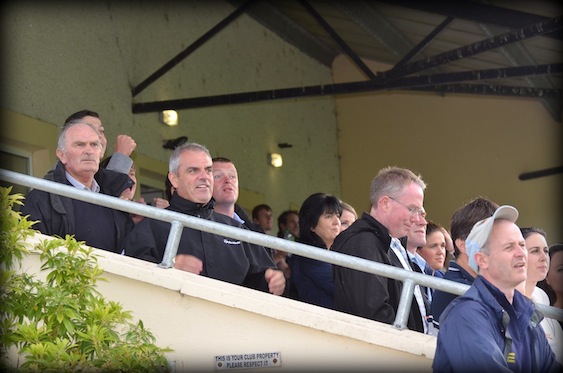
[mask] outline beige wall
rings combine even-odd
[[[225,1],[201,1],[147,1],[67,2],[54,6],[50,2],[34,1],[13,3],[4,6],[1,35],[3,51],[0,66],[2,77],[2,108],[56,128],[71,113],[86,108],[99,112],[105,125],[111,150],[116,134],[128,133],[137,141],[136,160],[150,162],[149,171],[165,174],[169,151],[162,148],[163,140],[185,135],[192,141],[206,144],[213,155],[232,158],[239,168],[242,204],[249,209],[259,203],[269,203],[277,214],[290,207],[298,208],[307,196],[318,191],[341,194],[334,103],[332,97],[216,107],[179,111],[180,123],[178,127],[168,127],[158,122],[158,113],[132,114],[131,103],[184,98],[321,84],[331,79],[330,69],[310,59],[244,14],[132,100],[131,89],[157,70],[232,12],[234,8]],[[284,165],[280,170],[267,165],[267,153],[280,152],[284,158]],[[7,130],[0,134],[26,142],[33,141],[34,133],[16,134]],[[293,148],[280,150],[277,143],[291,143]],[[143,179],[143,163],[139,177]]]
[[[562,123],[556,123],[538,99],[494,97],[446,94],[388,92],[384,91],[359,95],[339,96],[336,100],[339,136],[342,196],[360,210],[369,211],[369,184],[379,169],[393,165],[408,168],[422,175],[428,186],[425,198],[425,205],[429,218],[449,227],[450,218],[454,210],[478,196],[486,197],[500,204],[514,205],[520,211],[519,226],[539,226],[547,231],[550,243],[563,240],[562,188],[563,174],[524,181],[518,179],[520,173],[561,166]],[[343,55],[334,60],[333,73],[335,84],[363,79],[355,66]],[[383,71],[390,67],[366,61],[373,71]]]

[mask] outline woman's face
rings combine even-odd
[[[426,244],[417,250],[418,252],[425,260],[434,270],[439,270],[443,268],[446,255],[446,246],[444,234],[440,231],[435,231],[427,235],[426,240]]]
[[[341,229],[342,231],[346,229],[356,220],[355,216],[351,211],[343,209],[340,217],[341,225]]]
[[[311,230],[315,233],[321,238],[327,247],[327,249],[331,247],[334,240],[341,230],[341,224],[339,216],[335,214],[324,213],[324,214],[320,216],[316,226]]]
[[[563,251],[559,251],[552,256],[547,277],[547,282],[552,288],[557,295],[558,298],[563,296]]]
[[[527,276],[527,282],[537,282],[545,279],[549,269],[549,249],[546,240],[543,235],[536,233],[531,233],[525,240],[528,253]]]

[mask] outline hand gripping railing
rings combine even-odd
[[[235,227],[184,214],[121,199],[103,194],[84,191],[71,186],[10,171],[0,168],[0,179],[17,184],[37,189],[75,199],[168,222],[172,224],[166,246],[163,260],[158,266],[162,268],[171,268],[177,252],[182,230],[184,226],[211,233],[218,234],[267,247],[349,268],[402,281],[403,287],[394,325],[399,330],[405,329],[413,298],[413,292],[416,284],[458,295],[463,294],[470,286],[392,266],[340,253],[330,251],[280,238]],[[563,321],[563,310],[541,304],[537,304],[538,309],[547,317]]]

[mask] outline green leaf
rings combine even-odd
[[[0,274],[0,334],[1,348],[16,347],[20,356],[23,371],[38,372],[155,372],[168,372],[169,368],[164,354],[172,349],[157,347],[155,338],[139,319],[137,324],[130,323],[132,311],[123,310],[122,305],[117,302],[105,300],[96,288],[96,281],[107,281],[102,277],[103,271],[98,265],[96,250],[79,242],[72,236],[42,240],[35,247],[40,253],[41,271],[46,272],[44,282],[33,275],[18,271],[24,256],[30,254],[25,245],[26,239],[34,233],[31,228],[34,223],[11,209],[16,204],[22,204],[24,197],[20,195],[10,196],[11,188],[0,188],[0,245],[0,268],[4,269]]]

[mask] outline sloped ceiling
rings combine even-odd
[[[366,0],[362,1],[346,0],[252,0],[248,1],[232,0],[235,11],[201,38],[196,45],[192,45],[133,90],[133,96],[146,87],[184,58],[199,45],[210,40],[215,32],[228,27],[229,23],[244,12],[316,61],[329,66],[337,55],[346,53],[365,74],[365,81],[309,87],[230,94],[216,96],[133,104],[133,113],[230,104],[319,95],[352,93],[388,89],[397,89],[490,95],[535,97],[542,102],[556,120],[561,122],[563,70],[563,51],[562,6],[556,1],[537,0],[531,1],[508,1]],[[395,66],[387,71],[372,71],[364,64],[363,60],[371,60]]]

